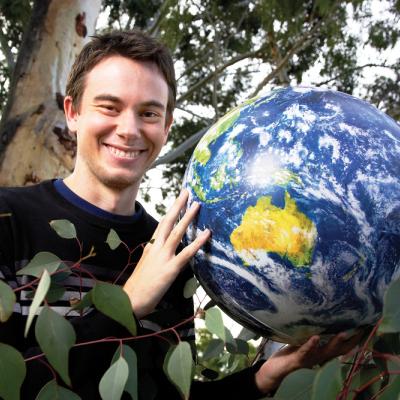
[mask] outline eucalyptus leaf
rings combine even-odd
[[[16,302],[16,297],[14,292],[9,285],[4,282],[0,279],[0,322],[6,322],[13,312],[14,306]]]
[[[224,342],[220,339],[211,339],[207,347],[204,352],[202,359],[207,360],[216,357],[223,352],[224,348]]]
[[[244,327],[243,327],[239,334],[237,338],[247,342],[247,341],[252,340],[258,339],[259,335],[248,329]]]
[[[199,287],[199,283],[195,277],[193,277],[189,279],[185,284],[183,292],[183,296],[186,298],[191,298],[195,294],[198,287]]]
[[[52,253],[48,252],[38,252],[33,258],[25,267],[16,272],[17,275],[28,275],[33,276],[38,278],[41,277],[44,270],[47,270],[49,274],[54,273],[59,267],[62,263],[59,257]]]
[[[231,332],[226,326],[225,329],[225,343],[230,345],[235,346],[235,341]]]
[[[133,316],[132,307],[128,296],[120,286],[98,281],[92,290],[91,298],[96,308],[101,312],[107,316],[118,322],[122,325],[127,328],[130,333],[134,336],[136,335],[136,323]]]
[[[209,331],[217,336],[222,340],[225,342],[226,340],[226,333],[225,328],[223,322],[222,315],[219,309],[215,307],[214,307],[207,310],[206,309],[205,323],[206,327]]]
[[[127,381],[124,388],[124,391],[128,392],[133,400],[138,400],[138,385],[137,362],[137,358],[136,354],[132,348],[126,345],[122,345],[122,350],[120,346],[117,349],[112,360],[112,364],[117,361],[119,357],[123,357],[126,361],[128,365],[129,369],[129,373]]]
[[[247,342],[243,340],[239,339],[234,339],[234,343],[226,343],[226,347],[229,352],[233,354],[241,354],[248,355],[249,350],[249,346]]]
[[[119,357],[117,361],[113,363],[105,373],[101,379],[99,385],[99,390],[102,400],[120,400],[124,390],[129,374],[129,369],[127,361],[123,358]]]
[[[70,322],[47,306],[44,306],[40,314],[36,323],[35,330],[36,339],[49,362],[59,374],[64,381],[69,385],[71,385],[71,383],[68,372],[68,362],[69,352],[71,348],[75,343],[76,339],[76,334]]]
[[[170,348],[164,361],[164,371],[169,379],[177,388],[185,400],[189,398],[190,389],[194,366],[190,344],[186,342],[182,341],[177,345]]]
[[[0,398],[7,400],[18,400],[20,397],[20,389],[26,375],[26,365],[21,353],[11,346],[6,344],[0,343]]]
[[[397,375],[394,379],[386,388],[383,393],[379,396],[379,400],[400,400],[400,375]]]
[[[341,364],[337,359],[333,359],[333,360],[326,364],[321,368],[317,372],[313,385],[312,390],[312,400],[318,400],[322,399],[327,400],[336,400],[337,397],[341,390],[343,382],[341,371]]]
[[[381,323],[378,329],[378,333],[389,333],[400,332],[400,309],[398,300],[400,296],[400,279],[397,279],[390,284],[386,292],[384,297],[383,318]]]
[[[54,303],[61,299],[66,291],[65,287],[61,285],[55,284],[52,282],[50,286],[49,290],[46,296],[46,299],[48,303]]]
[[[114,229],[110,229],[109,233],[107,237],[106,242],[112,250],[115,250],[122,242],[119,237],[117,233]]]
[[[45,269],[40,280],[34,297],[30,307],[28,317],[26,323],[24,335],[26,338],[31,324],[35,315],[46,295],[50,286],[51,280],[49,274],[46,269]]]
[[[46,384],[42,388],[38,394],[35,400],[81,400],[81,398],[75,393],[68,389],[61,386],[57,385],[57,382],[53,379]]]
[[[75,227],[71,222],[65,219],[60,219],[58,220],[54,220],[50,221],[50,225],[56,232],[59,236],[65,239],[73,239],[77,238],[77,235]]]
[[[316,372],[315,370],[307,369],[301,369],[294,372],[289,375],[283,380],[274,396],[274,400],[311,400],[311,391]],[[322,399],[326,399],[324,397]]]

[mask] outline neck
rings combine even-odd
[[[138,185],[134,185],[123,189],[118,189],[107,186],[99,182],[88,182],[85,177],[85,182],[82,182],[78,175],[73,172],[71,175],[64,179],[64,182],[70,190],[80,197],[99,208],[114,214],[128,216],[133,215],[135,211],[135,202],[138,190]]]

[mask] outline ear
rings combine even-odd
[[[173,122],[173,117],[171,116],[167,118],[165,126],[164,135],[164,140],[163,145],[165,145],[167,141],[170,129]]]
[[[64,109],[67,125],[70,131],[75,132],[77,131],[77,121],[79,114],[75,109],[73,105],[73,101],[71,96],[65,96],[64,101]]]

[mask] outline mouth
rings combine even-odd
[[[105,144],[105,145],[111,154],[119,158],[128,159],[128,160],[137,158],[139,155],[146,151],[147,150],[124,150],[120,148],[118,148],[108,144]]]

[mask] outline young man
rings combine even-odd
[[[87,254],[93,245],[96,254],[78,265],[63,283],[67,290],[62,299],[52,305],[59,313],[70,315],[79,342],[111,337],[131,336],[122,326],[94,309],[82,316],[69,313],[70,304],[93,286],[94,279],[120,283],[130,299],[133,312],[140,325],[139,334],[153,333],[178,324],[193,315],[193,302],[183,297],[183,286],[192,274],[185,266],[190,259],[209,238],[210,233],[207,229],[196,241],[175,255],[184,233],[198,210],[198,204],[191,208],[177,224],[178,216],[185,205],[188,194],[183,192],[160,224],[147,214],[141,205],[135,201],[142,177],[155,159],[166,142],[171,124],[176,92],[173,64],[167,49],[141,32],[116,32],[97,37],[87,44],[75,62],[68,81],[65,102],[65,113],[69,129],[77,135],[77,157],[73,173],[63,180],[47,181],[32,187],[2,189],[0,193],[0,212],[12,216],[0,219],[0,277],[14,287],[27,283],[26,278],[17,277],[16,272],[40,251],[50,251],[71,265]],[[299,368],[312,366],[350,350],[359,338],[346,341],[345,335],[338,335],[324,346],[318,347],[318,337],[314,337],[299,348],[287,347],[265,362],[218,382],[204,383],[194,382],[190,398],[195,399],[222,394],[228,398],[256,399],[273,391],[287,374]],[[127,342],[137,353],[139,370],[138,387],[141,399],[178,399],[179,395],[162,370],[163,359],[170,344],[177,341],[174,334],[163,335]],[[84,399],[98,399],[98,382],[109,366],[117,345],[112,342],[72,348],[70,356],[70,372],[73,390]],[[18,291],[18,306],[10,320],[0,326],[0,341],[15,346],[28,358],[39,353],[32,329],[26,340],[22,336],[30,301],[26,291]],[[41,387],[53,378],[52,370],[39,358],[28,362],[28,372],[22,395],[23,399],[34,398]],[[79,241],[61,239],[50,226],[49,221],[66,218],[75,225]],[[182,340],[194,340],[193,322],[189,322],[176,329]],[[124,243],[113,251],[105,242],[110,229],[115,230]]]

